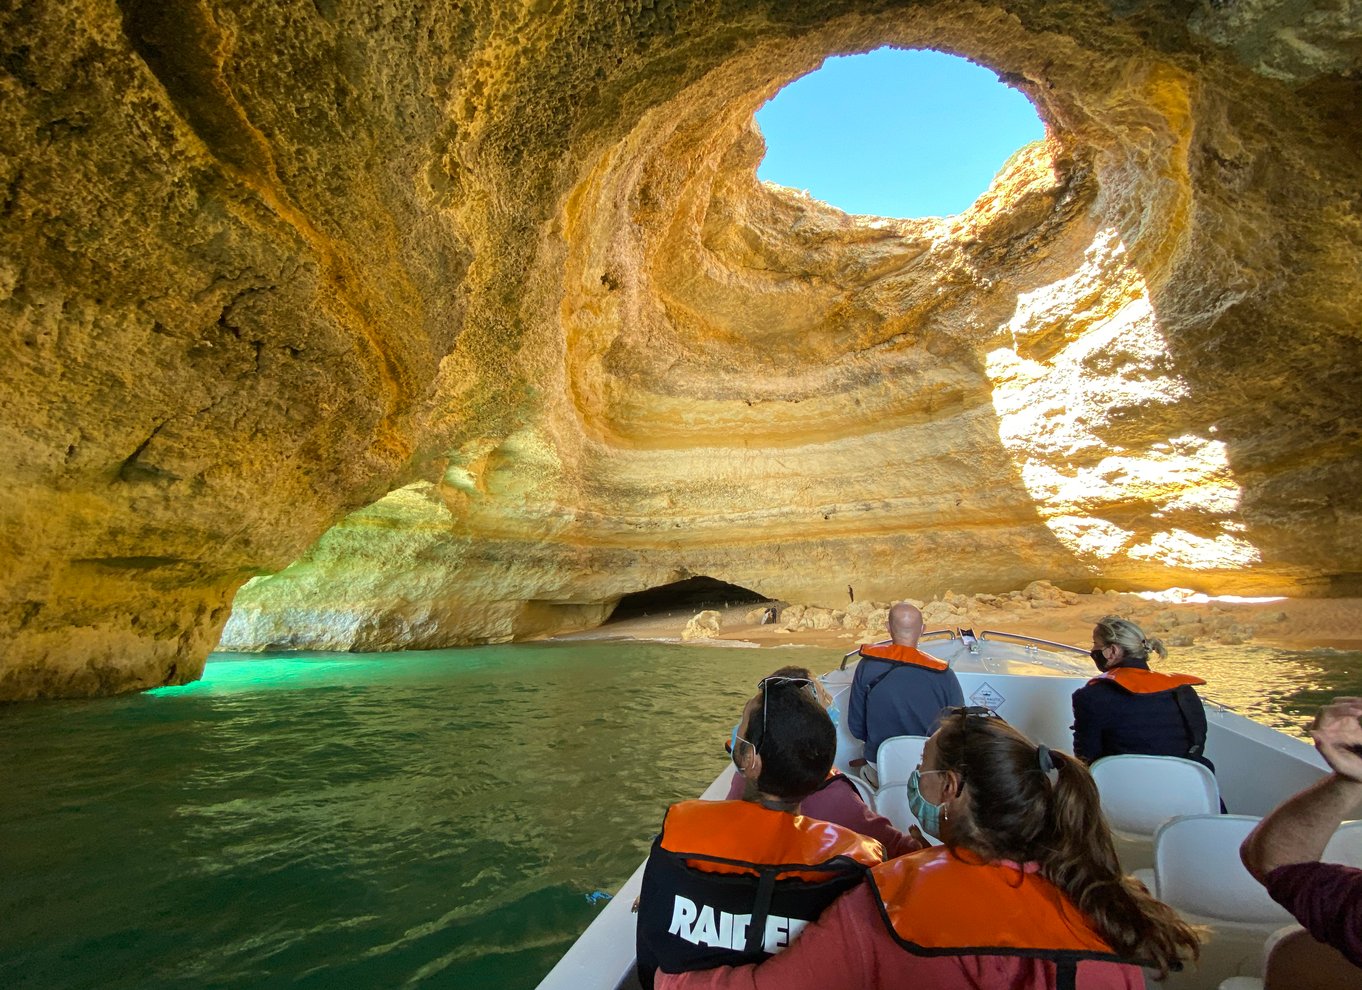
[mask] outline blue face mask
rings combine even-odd
[[[838,707],[835,702],[828,706],[827,712],[835,728],[836,727],[840,726],[840,719],[841,715],[839,707]]]
[[[738,756],[739,746],[740,742],[750,747],[752,745],[746,739],[742,739],[739,735],[739,731],[741,726],[741,721],[733,727],[729,747],[730,757],[735,767],[741,772],[746,771],[744,765],[739,762]]]
[[[907,782],[907,793],[909,808],[925,832],[936,838],[940,838],[940,833],[944,804],[933,804],[927,801],[920,791],[921,772],[915,768]]]

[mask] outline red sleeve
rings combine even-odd
[[[656,973],[656,990],[823,990],[831,986],[871,986],[877,969],[876,955],[887,947],[891,953],[902,954],[885,931],[868,884],[862,884],[835,901],[817,921],[807,926],[792,945],[761,964],[719,968],[680,974]]]
[[[1263,881],[1270,896],[1294,915],[1300,923],[1315,939],[1336,948],[1355,965],[1362,966],[1362,869],[1330,863],[1308,862],[1277,867]]]
[[[887,860],[922,848],[911,836],[896,829],[889,819],[872,811],[850,782],[840,781],[825,788],[809,798],[801,807],[801,813],[848,828],[864,836],[878,840],[885,848]]]
[[[735,773],[732,778],[726,800],[737,800],[742,798],[746,780],[741,773]]]

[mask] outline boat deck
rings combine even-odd
[[[1092,665],[1084,649],[986,630],[976,637],[943,630],[926,634],[919,648],[949,663],[961,682],[967,703],[991,707],[1034,740],[1065,751],[1071,750],[1071,693],[1093,677]],[[1207,697],[1208,736],[1206,754],[1214,762],[1221,793],[1231,813],[1263,816],[1287,797],[1323,776],[1328,770],[1311,745],[1248,719]],[[539,985],[539,990],[610,990],[636,988],[633,905],[639,893],[643,870],[641,863],[608,905]],[[1259,975],[1264,931],[1218,925],[1199,966],[1148,986],[1184,990],[1212,990],[1231,975]],[[1152,866],[1152,845],[1146,842],[1117,843],[1123,866],[1129,873]],[[850,660],[843,669],[833,669],[822,680],[844,713],[849,707],[846,697],[855,669]],[[842,720],[836,764],[846,773],[862,753],[862,744],[851,736]],[[701,796],[712,801],[725,798],[734,770],[729,765]],[[894,822],[905,830],[909,821]]]

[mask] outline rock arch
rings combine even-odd
[[[543,5],[194,3],[163,14],[128,0],[121,15],[88,1],[1,14],[8,157],[0,169],[0,291],[11,407],[0,429],[11,467],[0,487],[7,574],[0,580],[0,698],[109,693],[195,677],[244,581],[237,612],[277,624],[310,614],[391,627],[393,647],[416,625],[449,642],[519,635],[679,572],[711,574],[775,597],[818,603],[853,583],[868,597],[1019,586],[1032,578],[1327,593],[1354,588],[1358,567],[1359,156],[1357,55],[1343,42],[1358,25],[1241,8],[1138,9],[1091,0],[915,5],[869,0],[714,8],[670,2]],[[888,44],[948,49],[998,69],[1030,95],[1052,130],[1048,143],[1016,158],[971,211],[935,224],[857,221],[756,184],[751,114],[764,98],[824,57]]]

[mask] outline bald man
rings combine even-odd
[[[890,645],[862,645],[851,688],[848,727],[853,735],[865,742],[864,757],[873,763],[882,740],[898,735],[931,735],[944,708],[964,705],[963,693],[957,677],[946,664],[917,649],[917,643],[923,631],[922,612],[910,603],[898,603],[889,610]]]

